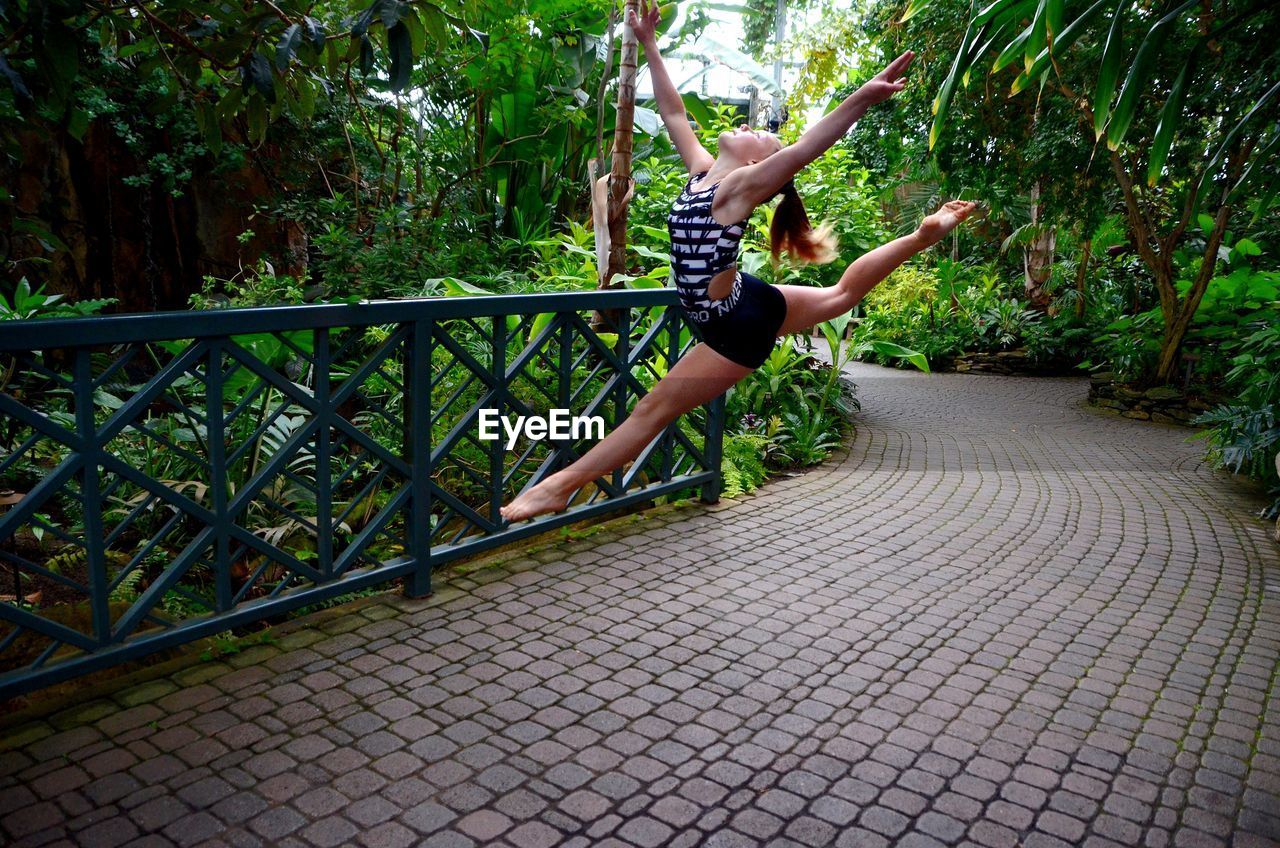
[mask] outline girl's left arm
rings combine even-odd
[[[837,107],[826,115],[807,131],[794,143],[756,164],[740,168],[741,176],[734,172],[735,181],[754,206],[769,200],[797,173],[835,144],[870,107],[889,98],[905,87],[904,72],[915,55],[911,50],[900,55],[882,71],[850,95]]]

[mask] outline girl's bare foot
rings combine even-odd
[[[561,511],[568,505],[570,493],[563,490],[552,475],[518,496],[510,503],[500,508],[500,515],[509,522],[522,521],[544,513]]]
[[[941,240],[972,213],[977,204],[970,201],[950,201],[928,216],[923,219],[917,231],[921,238],[931,245]]]

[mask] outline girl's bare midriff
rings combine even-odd
[[[719,273],[709,282],[707,290],[707,298],[713,301],[720,300],[729,295],[738,269],[735,263]]]

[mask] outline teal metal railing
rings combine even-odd
[[[587,439],[482,441],[478,417],[485,408],[507,416],[544,414],[554,408],[603,417],[607,433],[697,338],[670,290],[461,297],[0,323],[0,699],[398,578],[413,597],[430,593],[433,566],[578,520],[695,486],[707,502],[718,499],[724,396],[672,423],[631,465],[595,482],[564,512],[508,527],[497,510],[520,490],[570,462],[594,443]],[[592,328],[590,311],[616,316],[615,324]]]

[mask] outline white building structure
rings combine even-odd
[[[670,38],[662,38],[659,43],[665,65],[678,91],[695,93],[705,99],[739,104],[755,118],[754,125],[764,128],[773,109],[774,96],[760,84],[759,74],[773,80],[775,73],[774,62],[759,63],[743,54],[741,60],[732,54],[741,54],[741,43],[744,32],[740,13],[720,8],[724,3],[704,10],[711,21],[697,41],[683,40],[679,47],[673,49]],[[642,66],[637,75],[636,89],[637,103],[653,99],[653,89],[647,66]],[[798,75],[798,63],[793,61],[781,64],[781,88],[784,93]],[[687,23],[687,11],[677,11],[677,18],[668,32],[679,32]],[[754,66],[755,74],[742,69],[746,62]],[[691,57],[690,53],[701,53],[702,60]]]

